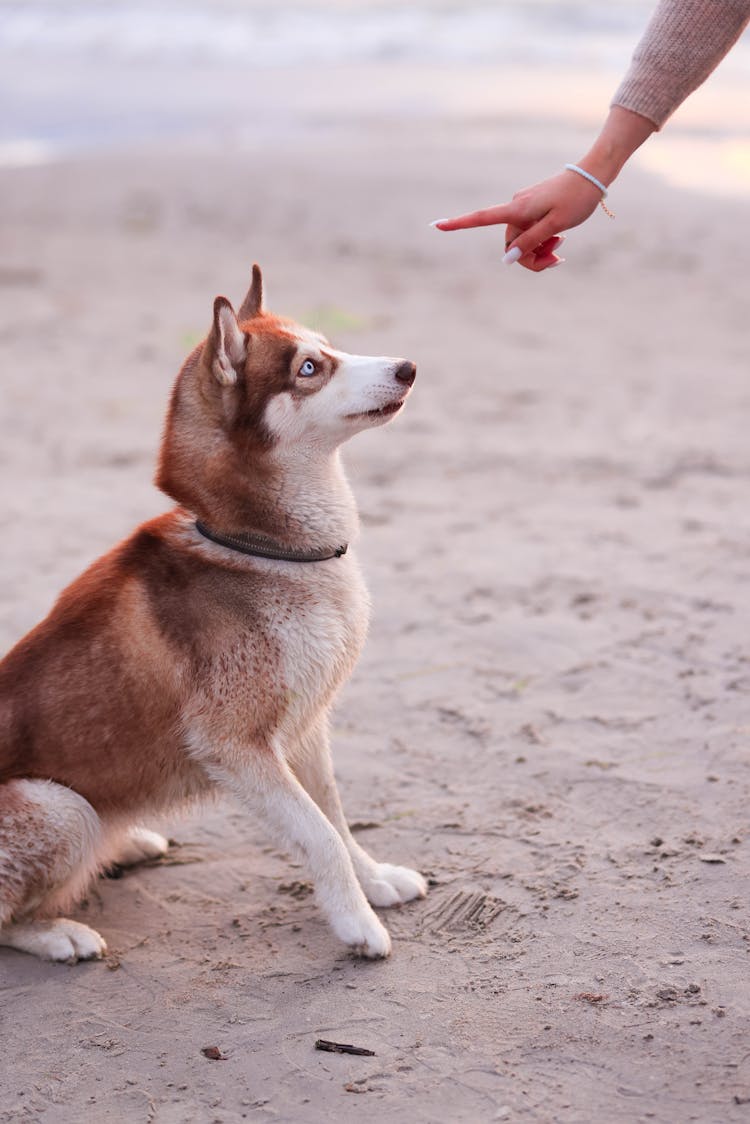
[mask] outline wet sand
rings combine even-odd
[[[725,1122],[746,1119],[750,1088],[748,1053],[748,708],[747,595],[750,566],[747,262],[742,204],[686,193],[634,169],[610,195],[617,221],[599,215],[567,240],[568,265],[541,278],[499,267],[501,234],[438,235],[427,221],[505,195],[583,151],[584,133],[503,119],[470,118],[460,129],[424,120],[319,121],[304,134],[233,146],[150,148],[1,173],[2,534],[1,641],[6,648],[42,616],[61,587],[115,540],[166,504],[150,483],[170,383],[186,351],[206,331],[215,294],[241,298],[252,260],[263,263],[271,306],[319,327],[348,350],[411,356],[420,366],[414,393],[402,420],[352,441],[345,456],[364,520],[359,550],[376,605],[370,643],[337,711],[334,748],[345,805],[361,841],[376,857],[417,866],[433,880],[427,900],[383,915],[395,939],[389,963],[358,963],[343,953],[319,916],[303,869],[277,850],[265,830],[229,803],[164,827],[177,842],[166,862],[99,882],[75,916],[103,931],[112,953],[105,963],[58,966],[0,949],[0,992],[8,1038],[0,1074],[0,1121],[80,1122],[393,1121]],[[314,1051],[318,1036],[371,1048],[375,1057],[348,1057]]]

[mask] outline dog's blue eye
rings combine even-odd
[[[308,359],[300,366],[299,375],[305,377],[310,377],[316,373],[316,368],[315,364],[312,360]]]

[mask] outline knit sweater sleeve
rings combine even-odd
[[[750,0],[661,0],[636,48],[630,67],[611,104],[624,107],[647,118],[660,128],[675,110],[709,75],[728,52],[750,20]]]

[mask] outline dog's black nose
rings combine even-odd
[[[416,365],[410,361],[405,360],[399,364],[393,374],[397,380],[409,386],[413,384],[416,376]]]

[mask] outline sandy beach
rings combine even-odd
[[[0,949],[0,1004],[7,1036],[0,1069],[0,1121],[75,1124],[398,1121],[420,1124],[503,1121],[716,1124],[746,1120],[750,1103],[748,588],[750,577],[750,487],[746,203],[731,192],[703,196],[635,165],[610,194],[616,222],[599,215],[568,237],[565,266],[541,277],[500,267],[500,231],[440,236],[428,220],[502,198],[580,154],[591,131],[584,120],[460,104],[462,82],[440,87],[453,112],[397,112],[407,74],[374,66],[359,75],[350,113],[334,112],[348,81],[345,70],[314,78],[315,110],[303,123],[250,111],[208,137],[143,143],[0,170],[0,351],[2,370],[0,645],[4,651],[45,614],[60,589],[102,551],[168,502],[150,483],[170,385],[185,354],[208,329],[213,296],[242,297],[253,260],[263,264],[270,306],[325,331],[342,349],[412,357],[420,373],[403,419],[353,440],[345,456],[364,524],[358,549],[372,592],[375,618],[364,656],[336,711],[335,756],[345,807],[362,843],[379,859],[416,866],[432,880],[428,899],[382,915],[395,940],[390,962],[359,963],[342,952],[317,911],[304,868],[274,848],[266,830],[229,802],[160,827],[175,841],[167,860],[99,882],[74,916],[102,931],[111,951],[107,961],[66,967]],[[295,75],[282,69],[253,80],[257,106],[282,105]],[[316,1037],[373,1049],[372,1058],[315,1052]],[[653,145],[690,144],[690,116]],[[366,88],[389,90],[366,112]]]

